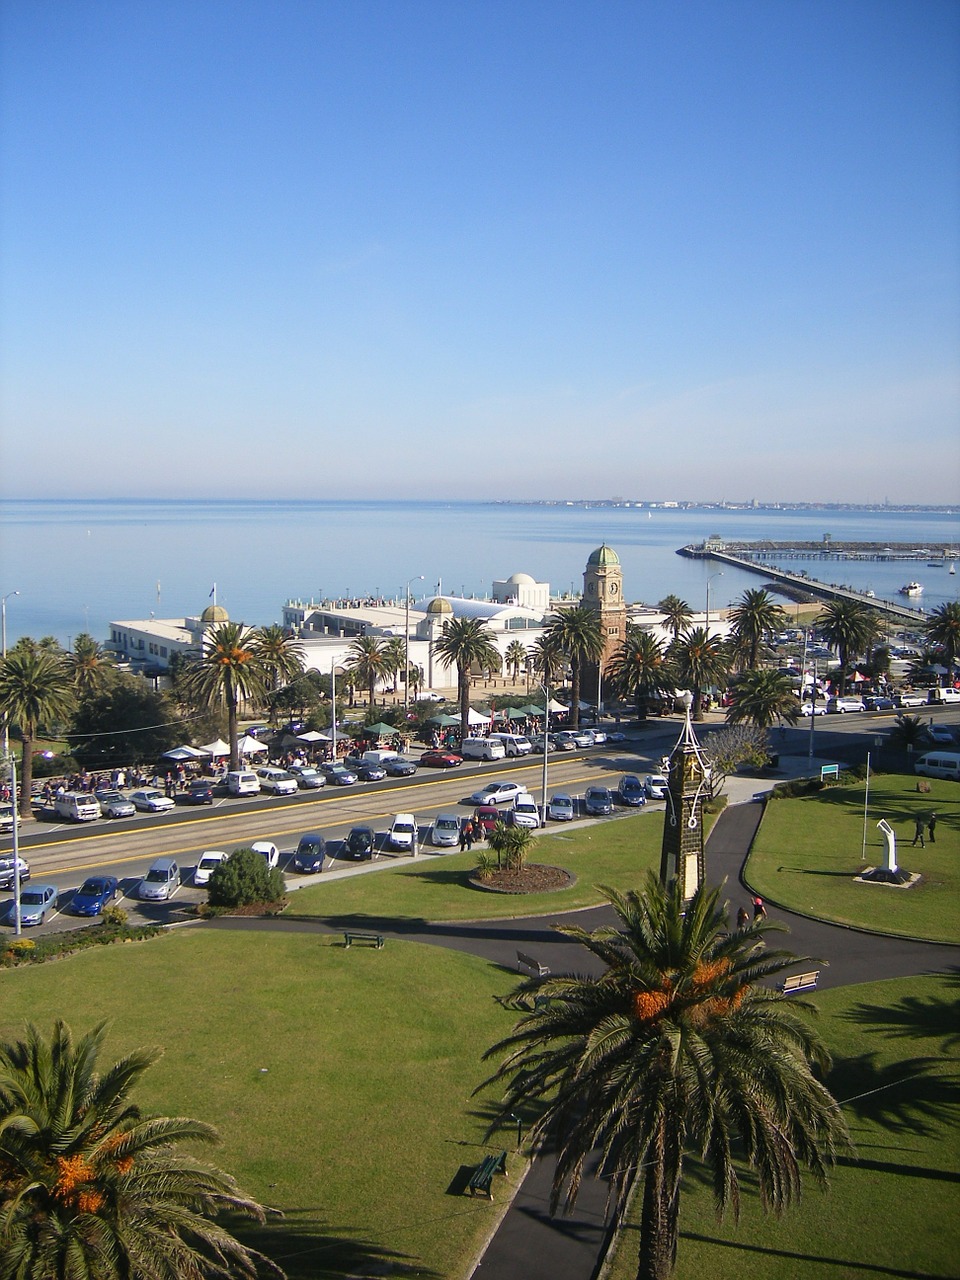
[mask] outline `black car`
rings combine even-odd
[[[322,873],[325,857],[325,839],[320,833],[310,832],[301,836],[294,859],[294,867],[297,871],[308,874]]]
[[[611,814],[613,810],[613,797],[606,787],[592,786],[587,788],[584,798],[584,808],[586,813],[591,816],[605,816]]]
[[[373,782],[382,780],[387,776],[385,768],[381,765],[373,763],[367,762],[357,765],[353,770],[360,781]]]
[[[198,805],[213,804],[214,796],[212,783],[204,779],[198,779],[190,782],[188,788],[183,797],[186,803]]]
[[[357,783],[357,774],[338,763],[326,762],[319,766],[320,772],[325,776],[327,780],[335,785],[348,786]]]
[[[388,758],[383,762],[383,767],[389,776],[398,777],[409,776],[415,774],[418,766],[415,762],[402,759],[403,758]]]
[[[895,709],[895,703],[892,697],[881,695],[870,695],[864,698],[865,707],[869,711],[882,711]]]
[[[640,779],[635,775],[624,775],[619,781],[617,792],[618,799],[622,804],[633,807],[643,807],[646,802],[646,795]]]
[[[344,855],[355,860],[370,860],[373,854],[375,839],[373,830],[366,826],[356,826],[351,829],[344,843]]]

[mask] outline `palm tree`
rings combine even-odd
[[[785,611],[765,589],[747,589],[728,616],[732,623],[735,652],[743,658],[744,664],[750,670],[756,669],[760,651],[765,636],[781,628],[788,621]]]
[[[800,703],[794,690],[792,677],[770,670],[761,669],[744,671],[733,683],[732,692],[733,700],[725,718],[730,724],[749,723],[761,729],[768,729],[775,724],[785,722],[793,725],[797,723],[801,713]]]
[[[348,667],[352,671],[357,683],[366,686],[368,694],[368,708],[373,709],[377,684],[391,673],[392,669],[386,642],[380,637],[365,635],[354,638],[349,648]]]
[[[925,629],[928,640],[943,650],[944,664],[948,670],[948,684],[952,684],[957,655],[960,650],[960,602],[947,602],[934,609],[926,623]]]
[[[227,710],[231,770],[240,769],[238,738],[238,708],[240,701],[264,696],[264,674],[256,652],[258,632],[237,622],[225,621],[209,628],[204,636],[201,654],[189,660],[184,675],[184,687],[190,697],[207,707],[225,705]]]
[[[644,720],[648,713],[648,702],[651,697],[674,690],[675,679],[668,664],[664,645],[650,632],[628,623],[623,643],[613,657],[608,672],[608,678],[621,696],[635,698],[638,719]]]
[[[259,1264],[280,1278],[284,1274],[268,1259],[241,1244],[214,1219],[223,1210],[264,1222],[268,1211],[243,1192],[228,1174],[179,1149],[183,1143],[217,1143],[216,1130],[194,1119],[144,1115],[129,1096],[160,1051],[137,1049],[101,1073],[96,1067],[107,1025],[101,1024],[75,1042],[69,1028],[58,1020],[49,1044],[34,1026],[27,1027],[26,1039],[0,1044],[0,1277],[28,1280],[116,1280],[136,1276],[165,1280],[233,1275],[257,1277]]]
[[[556,638],[545,633],[535,641],[531,650],[531,654],[534,671],[539,675],[546,684],[551,685],[557,683],[562,675],[564,664],[564,656],[558,645]]]
[[[74,687],[79,696],[98,693],[102,690],[111,672],[114,668],[113,659],[89,633],[80,633],[75,639],[72,651],[66,659]]]
[[[445,624],[441,635],[434,645],[434,653],[449,665],[455,665],[457,669],[461,722],[461,738],[467,737],[469,724],[471,669],[475,667],[480,670],[501,668],[501,657],[482,619],[464,619],[452,619]]]
[[[574,1207],[588,1156],[598,1148],[614,1207],[619,1212],[636,1177],[642,1179],[639,1280],[665,1280],[675,1264],[684,1160],[689,1149],[712,1169],[716,1208],[738,1210],[741,1182],[735,1159],[747,1165],[766,1205],[778,1212],[799,1199],[804,1166],[821,1182],[848,1137],[838,1105],[814,1072],[828,1068],[829,1054],[802,1014],[810,1009],[761,985],[797,961],[789,952],[767,949],[761,941],[770,926],[760,922],[731,931],[717,889],[701,888],[686,906],[679,883],[666,888],[650,873],[643,893],[604,890],[618,917],[618,926],[589,931],[566,925],[560,931],[583,944],[606,967],[600,978],[553,977],[537,983],[538,1004],[485,1056],[507,1054],[491,1080],[506,1082],[500,1119],[535,1099],[544,1106],[531,1130],[534,1143],[551,1135],[559,1150],[550,1207]],[[525,982],[515,994],[528,994],[533,984]]]
[[[879,624],[875,612],[856,601],[836,600],[827,604],[815,619],[815,625],[821,632],[828,645],[836,651],[840,662],[840,694],[844,691],[848,666],[852,660],[866,652],[879,635]]]
[[[0,720],[18,727],[21,739],[21,758],[19,812],[23,818],[30,818],[33,769],[33,747],[39,725],[66,717],[74,707],[74,693],[70,672],[64,660],[62,652],[37,648],[15,647],[0,664]]]
[[[406,669],[407,649],[405,637],[394,636],[387,640],[385,647],[390,673],[393,678],[393,694],[398,693],[399,674]]]
[[[302,644],[279,624],[273,624],[256,630],[252,646],[256,660],[263,674],[264,685],[268,692],[275,692],[282,686],[293,682],[304,674],[305,653]]]
[[[926,730],[927,726],[919,715],[915,716],[907,713],[901,713],[897,715],[895,724],[890,733],[888,741],[891,746],[905,750],[912,750],[925,746],[928,741]]]
[[[692,618],[692,611],[687,602],[681,599],[674,594],[669,594],[658,603],[657,608],[664,616],[664,624],[671,633],[674,640],[676,640]]]
[[[504,657],[505,665],[511,668],[514,682],[518,679],[520,667],[526,664],[528,655],[524,645],[518,640],[513,640],[507,646]]]
[[[571,700],[570,727],[577,728],[579,721],[581,675],[585,664],[599,662],[604,650],[604,640],[599,615],[591,609],[580,605],[569,609],[564,609],[548,620],[543,634],[568,658],[571,674]]]
[[[706,687],[726,681],[727,663],[722,642],[718,637],[709,635],[705,627],[698,627],[687,632],[672,643],[668,651],[668,657],[674,667],[678,683],[682,686],[689,686],[693,696],[693,720],[703,720],[702,693]]]
[[[423,666],[411,665],[409,669],[409,684],[411,691],[412,700],[416,701],[420,691],[422,690],[425,677]]]

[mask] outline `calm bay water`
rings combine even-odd
[[[0,501],[0,596],[19,589],[20,595],[7,601],[7,640],[51,634],[66,645],[81,630],[105,640],[111,620],[196,615],[208,602],[212,586],[232,617],[257,625],[278,621],[288,597],[371,596],[402,598],[408,578],[425,577],[411,586],[414,595],[434,593],[439,583],[448,594],[488,594],[492,581],[522,570],[550,583],[554,592],[579,591],[587,555],[604,540],[621,555],[627,600],[653,603],[672,591],[702,610],[708,577],[717,574],[713,565],[676,556],[676,548],[716,533],[727,539],[820,540],[826,532],[835,538],[935,547],[960,544],[960,517],[929,513],[690,510],[545,506],[480,503],[171,501]],[[916,577],[924,586],[923,607],[928,610],[960,596],[960,578],[920,561],[907,564],[794,562],[813,576],[874,590],[878,597],[893,599],[902,582]],[[729,569],[711,582],[711,608],[724,607],[762,579]]]

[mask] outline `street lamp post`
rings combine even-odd
[[[424,575],[417,575],[407,581],[405,595],[405,666],[404,689],[404,705],[405,721],[409,708],[409,676],[410,670],[409,647],[409,638],[410,588],[412,581],[424,581]]]
[[[540,686],[544,696],[543,741],[542,782],[542,809],[541,826],[545,827],[547,822],[548,798],[548,764],[549,740],[550,690],[545,681]]]
[[[19,596],[19,590],[15,590],[4,595],[0,601],[0,642],[2,642],[2,657],[4,661],[7,655],[6,640],[6,603],[9,598]],[[9,754],[9,737],[8,720],[4,713],[3,720],[3,756],[5,761]],[[17,922],[19,927],[19,914]]]
[[[705,628],[707,637],[709,640],[710,632],[710,584],[714,578],[725,576],[722,570],[708,576],[706,584],[706,623]]]

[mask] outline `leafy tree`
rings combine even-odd
[[[70,735],[72,753],[82,766],[98,768],[140,763],[153,760],[175,746],[188,734],[170,697],[155,691],[146,680],[124,672],[114,671],[105,686],[81,696]]]
[[[782,628],[787,619],[785,611],[765,589],[747,589],[728,615],[733,627],[734,652],[743,659],[744,665],[751,670],[756,669],[764,640],[766,636]]]
[[[67,663],[76,692],[81,696],[102,690],[114,668],[114,660],[93,637],[86,633],[81,633],[75,639],[72,651],[67,658]]]
[[[488,844],[498,855],[498,868],[502,863],[506,864],[507,869],[519,875],[524,869],[526,857],[533,839],[532,830],[527,827],[508,825],[500,818],[496,823],[488,838]]]
[[[505,664],[511,669],[514,682],[518,679],[520,668],[526,665],[528,655],[525,646],[518,640],[513,640],[507,646],[504,657]]]
[[[710,735],[705,744],[704,751],[710,766],[708,785],[711,799],[715,799],[722,795],[726,779],[742,765],[747,764],[759,769],[767,765],[770,758],[766,731],[748,723],[729,725]]]
[[[283,685],[296,681],[304,672],[304,650],[302,644],[279,624],[273,624],[255,631],[252,646],[254,656],[262,674],[263,683],[266,690],[275,691]]]
[[[661,641],[649,631],[628,623],[624,640],[612,659],[608,672],[608,679],[619,696],[635,699],[638,719],[643,720],[647,718],[649,699],[673,691],[676,681],[668,662],[665,648]]]
[[[134,1276],[162,1280],[199,1280],[203,1277],[245,1276],[253,1280],[262,1266],[280,1278],[284,1274],[265,1257],[241,1244],[215,1218],[224,1211],[265,1222],[268,1212],[240,1189],[232,1177],[182,1150],[183,1144],[213,1144],[219,1140],[215,1128],[196,1120],[144,1114],[130,1097],[146,1070],[161,1055],[159,1050],[137,1049],[106,1069],[97,1069],[107,1027],[103,1022],[76,1040],[64,1022],[57,1021],[49,1043],[34,1026],[27,1026],[25,1039],[0,1043],[0,1280],[131,1280]]]
[[[744,671],[734,680],[732,688],[732,702],[727,712],[727,721],[732,724],[748,723],[765,730],[779,723],[796,724],[801,714],[800,703],[794,691],[792,677],[772,670],[761,669]]]
[[[815,623],[828,645],[836,651],[840,662],[840,694],[844,692],[847,670],[852,660],[867,652],[880,633],[876,612],[856,601],[836,600],[827,604],[815,619]]]
[[[69,715],[74,705],[72,682],[61,651],[15,646],[0,663],[0,719],[18,728],[21,740],[21,755],[19,812],[25,819],[31,816],[31,794],[33,774],[33,748],[40,724],[48,725]]]
[[[238,740],[238,708],[240,701],[263,697],[264,691],[264,674],[256,653],[257,633],[240,623],[227,621],[209,628],[204,637],[202,653],[191,660],[183,681],[186,695],[204,706],[225,706],[227,711],[231,770],[240,768]]]
[[[586,664],[599,662],[603,653],[604,643],[599,614],[585,606],[579,605],[556,613],[547,622],[544,633],[566,657],[571,670],[571,699],[570,726],[575,729],[579,723],[579,709],[582,671]]]
[[[606,968],[601,978],[552,977],[536,984],[542,1002],[485,1056],[506,1055],[491,1080],[506,1082],[500,1119],[535,1100],[543,1105],[530,1134],[535,1142],[551,1137],[559,1150],[550,1208],[575,1205],[587,1157],[598,1148],[614,1206],[619,1211],[636,1177],[642,1180],[639,1280],[665,1280],[674,1267],[679,1237],[680,1197],[688,1149],[711,1168],[717,1212],[739,1209],[741,1161],[749,1168],[765,1204],[778,1213],[800,1197],[803,1167],[821,1181],[848,1137],[838,1105],[814,1072],[829,1067],[829,1053],[802,1016],[811,1006],[782,997],[763,984],[797,961],[790,952],[767,949],[761,941],[771,926],[760,922],[732,931],[716,889],[701,888],[685,908],[679,883],[665,889],[651,873],[641,894],[605,890],[619,923],[590,932],[566,925],[560,931],[583,944]]]
[[[672,643],[668,651],[668,657],[676,673],[677,681],[680,686],[690,688],[693,696],[692,716],[694,720],[703,720],[702,702],[703,690],[714,684],[722,684],[727,678],[727,663],[722,642],[718,637],[709,635],[705,627],[697,627],[681,636]]]
[[[354,638],[349,648],[348,667],[358,684],[365,685],[368,693],[368,709],[374,709],[376,685],[390,675],[392,669],[385,641],[375,636],[367,635]]]
[[[232,907],[257,903],[277,903],[285,896],[285,884],[283,876],[278,868],[270,868],[265,857],[251,848],[239,848],[215,868],[208,883],[208,899],[211,905]]]
[[[445,624],[440,638],[435,642],[434,651],[447,664],[456,666],[458,674],[458,686],[461,721],[461,738],[468,736],[471,680],[471,669],[499,668],[501,661],[500,655],[482,619],[452,619]]]
[[[657,608],[664,616],[664,624],[671,633],[675,641],[687,627],[692,616],[692,611],[688,603],[674,594],[669,594],[658,603]]]
[[[943,650],[944,664],[948,670],[948,683],[952,683],[960,644],[960,603],[954,601],[942,604],[933,610],[925,626],[927,639]]]

